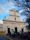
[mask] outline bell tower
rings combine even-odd
[[[20,21],[20,15],[18,11],[14,9],[10,10],[9,11],[9,15],[7,19],[13,21]]]

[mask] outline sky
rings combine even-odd
[[[16,5],[16,1],[12,0],[14,1],[10,0],[9,1],[8,3],[8,0],[0,0],[0,20],[2,20],[6,17],[4,16],[9,16],[8,12],[9,14],[9,10],[13,9],[14,8],[20,12],[18,13],[23,13],[25,11],[24,8],[24,6],[23,8],[21,4],[20,7],[17,7]],[[26,16],[24,15],[20,15],[21,20],[25,20],[26,18]],[[23,4],[24,2],[21,0],[18,1]],[[24,1],[25,1],[26,0],[24,0]]]

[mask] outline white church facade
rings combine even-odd
[[[19,15],[18,11],[14,10],[10,10],[10,12],[8,18],[7,17],[4,21],[3,19],[3,32],[4,30],[7,34],[8,32],[8,28],[10,28],[10,30],[12,33],[13,31],[14,33],[16,26],[19,33],[23,27],[24,32],[27,32],[26,26],[26,22],[20,21]],[[10,14],[11,14],[11,15],[10,16]]]

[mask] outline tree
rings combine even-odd
[[[27,18],[27,21],[29,25],[27,27],[30,31],[30,18]]]
[[[30,0],[26,0],[26,2],[30,2]]]
[[[26,20],[29,25],[27,27],[30,31],[30,7],[28,3],[30,0],[25,0],[27,4],[26,6],[25,4],[25,9],[28,14],[27,16],[28,16],[27,20]]]

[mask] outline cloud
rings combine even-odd
[[[1,7],[0,9],[0,13],[3,13],[4,11]]]
[[[2,5],[1,3],[0,6],[0,13],[4,13],[4,12],[8,13],[10,9],[15,8],[14,3],[10,1],[11,2],[8,2]]]
[[[25,22],[27,17],[25,15],[21,15],[20,18],[21,21]]]
[[[25,10],[23,9],[18,12],[21,13]]]
[[[14,2],[11,1],[4,4],[6,5],[3,6],[8,6],[8,7],[16,5],[14,3]]]
[[[0,14],[7,12],[6,13],[8,12],[8,6],[7,5],[5,6],[0,4]]]
[[[16,6],[14,5],[16,5],[15,2],[12,1],[8,2],[4,3],[6,4],[0,4],[1,9],[0,7],[0,13],[5,13],[3,12],[8,13],[9,13],[9,10],[12,9],[18,9],[16,10],[20,9]]]
[[[3,22],[4,21],[0,20],[0,24],[3,24]]]

